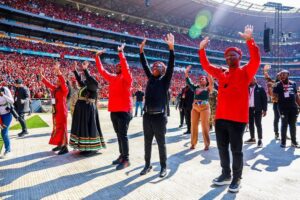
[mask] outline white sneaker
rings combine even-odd
[[[4,153],[0,158],[2,159],[9,158],[11,156],[11,152],[9,151],[5,151]]]

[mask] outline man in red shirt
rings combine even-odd
[[[242,175],[243,163],[243,151],[242,153],[243,136],[244,130],[248,121],[248,105],[249,107],[248,90],[249,84],[258,70],[260,63],[260,55],[258,46],[255,43],[252,36],[254,26],[246,25],[244,33],[239,33],[242,38],[246,41],[250,54],[250,62],[244,66],[240,67],[240,61],[242,57],[242,53],[240,49],[233,47],[226,49],[225,54],[225,58],[226,62],[229,67],[229,71],[224,71],[220,68],[210,64],[206,56],[205,49],[209,41],[207,36],[200,44],[200,48],[199,52],[200,62],[204,70],[205,70],[219,81],[218,92],[218,101],[215,118],[216,122],[215,128],[216,130],[216,136],[222,170],[222,174],[212,182],[216,185],[224,185],[230,183],[229,190],[231,192],[238,192],[240,187],[240,180]],[[230,159],[229,152],[229,143],[231,148],[233,160],[232,169],[233,173],[233,177],[231,181]]]
[[[132,118],[132,101],[131,92],[133,79],[131,74],[129,70],[129,66],[124,55],[123,50],[126,44],[124,44],[118,48],[120,63],[116,65],[116,74],[112,74],[105,70],[103,66],[99,57],[104,51],[98,52],[96,56],[96,65],[98,70],[100,74],[109,84],[109,94],[108,111],[111,112],[111,118],[115,132],[116,132],[118,140],[120,156],[112,163],[118,166],[115,169],[120,170],[130,165],[129,160],[129,149],[127,133],[129,125],[129,123]]]

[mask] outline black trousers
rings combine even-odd
[[[246,123],[233,122],[233,121],[217,119],[215,124],[216,136],[217,144],[219,152],[221,166],[222,168],[222,174],[229,175],[231,174],[230,164],[229,145],[230,144],[232,155],[233,160],[232,164],[233,178],[241,178],[242,174],[243,166],[243,154],[242,150],[243,142],[243,135],[246,125]]]
[[[191,109],[184,108],[186,109],[184,109],[184,114],[187,126],[187,132],[191,132]]]
[[[289,126],[291,138],[292,143],[296,143],[296,124],[298,115],[298,111],[297,108],[291,108],[293,109],[288,109],[280,110],[281,120],[282,121],[281,126],[281,142],[284,146],[286,143],[287,127]]]
[[[160,165],[165,168],[166,166],[167,155],[166,154],[166,145],[165,138],[166,130],[167,118],[164,113],[160,114],[151,114],[145,113],[143,116],[143,122],[144,138],[145,144],[144,142],[145,158],[145,164],[146,166],[150,166],[151,161],[151,157],[152,145],[153,137],[155,136],[158,145],[160,160]]]
[[[251,138],[255,138],[255,130],[254,123],[257,129],[258,139],[262,139],[262,122],[261,124],[262,118],[262,111],[255,111],[255,108],[251,108],[250,106],[249,111],[249,127]]]
[[[279,133],[279,125],[280,115],[278,107],[278,103],[273,103],[274,120],[273,123],[274,131],[275,133]]]
[[[184,110],[182,107],[180,110],[179,108],[180,118],[180,125],[183,125],[184,121]]]
[[[120,155],[123,159],[128,161],[129,159],[129,147],[127,133],[129,125],[129,121],[130,122],[132,118],[132,114],[128,112],[111,112],[111,118],[113,125],[115,131],[117,135],[119,148]]]
[[[22,132],[27,132],[27,128],[25,120],[25,113],[21,112],[22,113],[18,113],[19,117],[18,120],[22,128]]]

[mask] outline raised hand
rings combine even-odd
[[[253,30],[253,26],[251,25],[246,25],[244,31],[244,33],[240,32],[239,33],[240,36],[247,41],[248,40],[252,39]]]
[[[57,75],[61,75],[62,73],[60,71],[60,63],[59,62],[55,62],[54,67],[54,71]]]
[[[175,43],[173,34],[171,33],[167,34],[167,37],[164,39],[165,41],[168,45],[170,50],[174,50],[174,43]]]
[[[124,50],[126,44],[124,43],[123,42],[121,46],[118,46],[118,50],[119,52]]]
[[[189,72],[192,67],[190,64],[189,67],[188,65],[185,71],[185,76],[188,77]]]
[[[143,43],[140,43],[139,48],[140,46],[140,52],[141,54],[144,50],[145,44],[146,44],[147,38],[143,38],[145,39],[141,42]]]
[[[53,67],[55,71],[56,69],[56,71],[60,69],[60,63],[59,62],[55,62],[54,66]]]
[[[40,78],[44,78],[44,69],[42,68],[39,69],[39,75],[42,77]]]
[[[85,70],[88,68],[89,64],[89,62],[88,61],[84,61],[82,65],[82,69]]]
[[[106,52],[106,49],[102,49],[102,50],[96,52],[96,56],[100,56]]]
[[[209,37],[205,37],[200,43],[199,45],[199,49],[201,50],[206,48],[210,40],[209,41]]]
[[[73,71],[77,71],[78,67],[78,64],[76,60],[74,63],[73,70]]]
[[[264,66],[263,71],[269,71],[271,69],[271,65],[268,65],[268,64]]]

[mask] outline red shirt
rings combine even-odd
[[[257,71],[260,65],[260,54],[258,46],[255,43],[253,39],[247,41],[247,45],[250,53],[250,59],[249,63],[242,67],[234,68],[229,67],[229,71],[224,72],[219,68],[210,64],[206,56],[205,50],[199,50],[200,63],[205,71],[206,71],[218,80],[219,84],[218,91],[218,100],[216,110],[216,114],[215,119],[220,119],[229,120],[237,122],[248,123],[248,112],[249,107],[248,90],[249,84],[253,78]]]
[[[99,72],[104,79],[109,82],[109,92],[108,111],[113,112],[131,112],[132,108],[132,104],[131,89],[133,80],[132,77],[131,73],[129,71],[129,67],[125,57],[123,53],[121,52],[120,51],[119,55],[121,67],[121,74],[112,74],[108,72],[104,69],[100,59],[97,55],[95,59],[96,61],[96,65]]]

